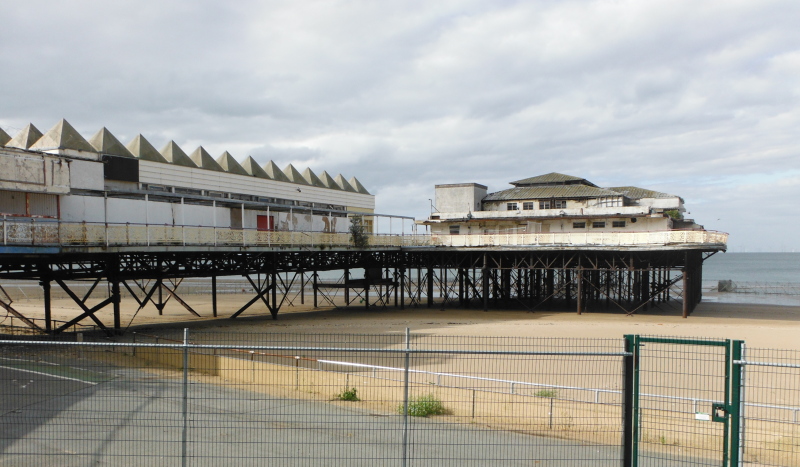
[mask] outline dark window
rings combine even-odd
[[[586,228],[586,222],[573,222],[573,228],[576,229],[581,229]]]
[[[460,226],[458,225],[450,225],[449,227],[449,231],[451,235],[459,235],[460,233]]]
[[[554,203],[554,208],[557,209],[564,209],[567,207],[567,203],[566,200],[555,200]]]
[[[104,166],[104,178],[112,180],[131,182],[139,182],[139,160],[134,158],[103,155],[102,159]]]
[[[507,210],[509,211],[513,211],[518,209],[518,204],[515,202],[511,202],[507,203]]]
[[[592,228],[605,228],[606,224],[606,222],[604,221],[593,221],[592,224]]]
[[[617,228],[622,228],[626,226],[626,222],[624,221],[612,221],[612,227]]]
[[[540,200],[539,203],[539,209],[549,209],[551,208],[551,204],[550,200]]]
[[[532,202],[523,202],[523,210],[533,210],[534,208],[534,203]]]

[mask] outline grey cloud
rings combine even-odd
[[[795,193],[745,185],[744,176],[778,172],[776,184],[800,168],[797,139],[800,56],[799,3],[791,1],[732,2],[720,1],[406,2],[250,1],[236,2],[194,1],[47,2],[34,0],[5,6],[0,53],[5,72],[0,75],[0,126],[20,128],[31,121],[44,130],[64,116],[88,136],[104,125],[124,140],[141,132],[157,146],[169,139],[219,152],[228,149],[241,159],[247,156],[357,176],[378,198],[379,209],[425,215],[435,183],[476,181],[498,190],[520,176],[555,171],[578,174],[603,184],[647,185],[685,196],[691,209],[708,218],[735,218],[737,201],[753,208],[752,218],[730,225],[732,245],[753,245],[761,238],[752,225],[770,225],[778,214],[757,205],[784,206],[781,196]]]

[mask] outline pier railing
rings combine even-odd
[[[270,231],[221,227],[178,225],[92,223],[29,219],[3,219],[2,224],[2,244],[20,246],[104,246],[109,247],[146,246],[267,247],[341,248],[351,246],[350,233],[338,233],[299,231]],[[725,246],[727,240],[727,233],[711,231],[653,231],[631,232],[610,231],[606,232],[520,233],[505,233],[472,235],[408,234],[369,234],[369,246],[374,247],[494,247],[537,246],[630,246],[705,245]]]

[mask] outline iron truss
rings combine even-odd
[[[0,306],[30,326],[45,332],[60,332],[79,322],[91,320],[108,334],[121,329],[119,307],[121,286],[127,289],[137,302],[140,310],[151,302],[161,314],[165,304],[172,298],[193,314],[200,316],[178,293],[178,287],[184,278],[212,278],[213,317],[217,317],[216,296],[216,277],[239,275],[247,277],[256,293],[252,300],[230,317],[234,318],[259,301],[264,303],[275,319],[283,304],[293,304],[297,299],[297,283],[303,301],[307,284],[313,284],[313,302],[335,303],[331,299],[340,289],[348,306],[356,296],[366,306],[374,305],[387,306],[394,294],[394,304],[433,307],[436,300],[442,306],[506,307],[516,305],[532,310],[545,306],[577,309],[578,313],[599,307],[616,308],[630,314],[678,298],[682,299],[683,316],[688,316],[700,300],[703,261],[717,251],[681,250],[568,250],[427,249],[264,251],[196,251],[122,252],[0,255],[0,283],[11,280],[37,280],[44,289],[45,325],[41,327],[14,309],[9,298],[0,295]],[[50,320],[50,288],[53,283],[62,288],[78,307],[75,318],[56,327]],[[111,294],[94,307],[87,304],[91,294],[100,281],[107,281]],[[92,280],[95,284],[84,297],[77,296],[64,281]],[[322,271],[344,271],[339,284],[318,284],[317,273]],[[102,323],[94,314],[105,306],[114,306],[114,325]],[[352,278],[349,272],[355,268],[373,272],[361,279]]]

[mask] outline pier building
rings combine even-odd
[[[171,141],[158,150],[140,134],[125,146],[105,128],[86,139],[64,119],[44,134],[31,124],[12,136],[0,130],[0,205],[3,239],[0,249],[0,284],[21,280],[38,280],[43,292],[43,317],[41,321],[18,312],[10,296],[0,289],[0,307],[37,332],[60,333],[87,322],[111,334],[121,331],[120,300],[124,290],[143,308],[152,306],[160,313],[171,298],[190,313],[200,316],[178,289],[185,278],[209,278],[213,317],[217,317],[216,277],[243,275],[255,291],[252,300],[227,318],[234,318],[262,303],[275,319],[282,307],[300,300],[333,305],[459,307],[520,307],[534,311],[543,307],[573,309],[579,313],[614,308],[633,315],[653,307],[679,307],[686,317],[700,300],[703,260],[726,248],[727,234],[706,230],[685,216],[684,202],[679,196],[635,187],[600,188],[584,178],[553,173],[512,182],[512,188],[494,193],[477,183],[438,185],[430,218],[418,221],[406,216],[375,213],[375,197],[355,178],[258,163],[252,158],[238,160],[226,152],[214,159],[202,146],[188,153]],[[59,323],[51,318],[51,287],[58,286],[75,302],[75,318]],[[113,308],[113,322],[103,322],[96,314],[107,306]],[[340,280],[322,281],[319,272],[340,271]],[[86,293],[77,294],[74,281],[90,283]],[[366,237],[366,246],[353,240],[354,233]]]

